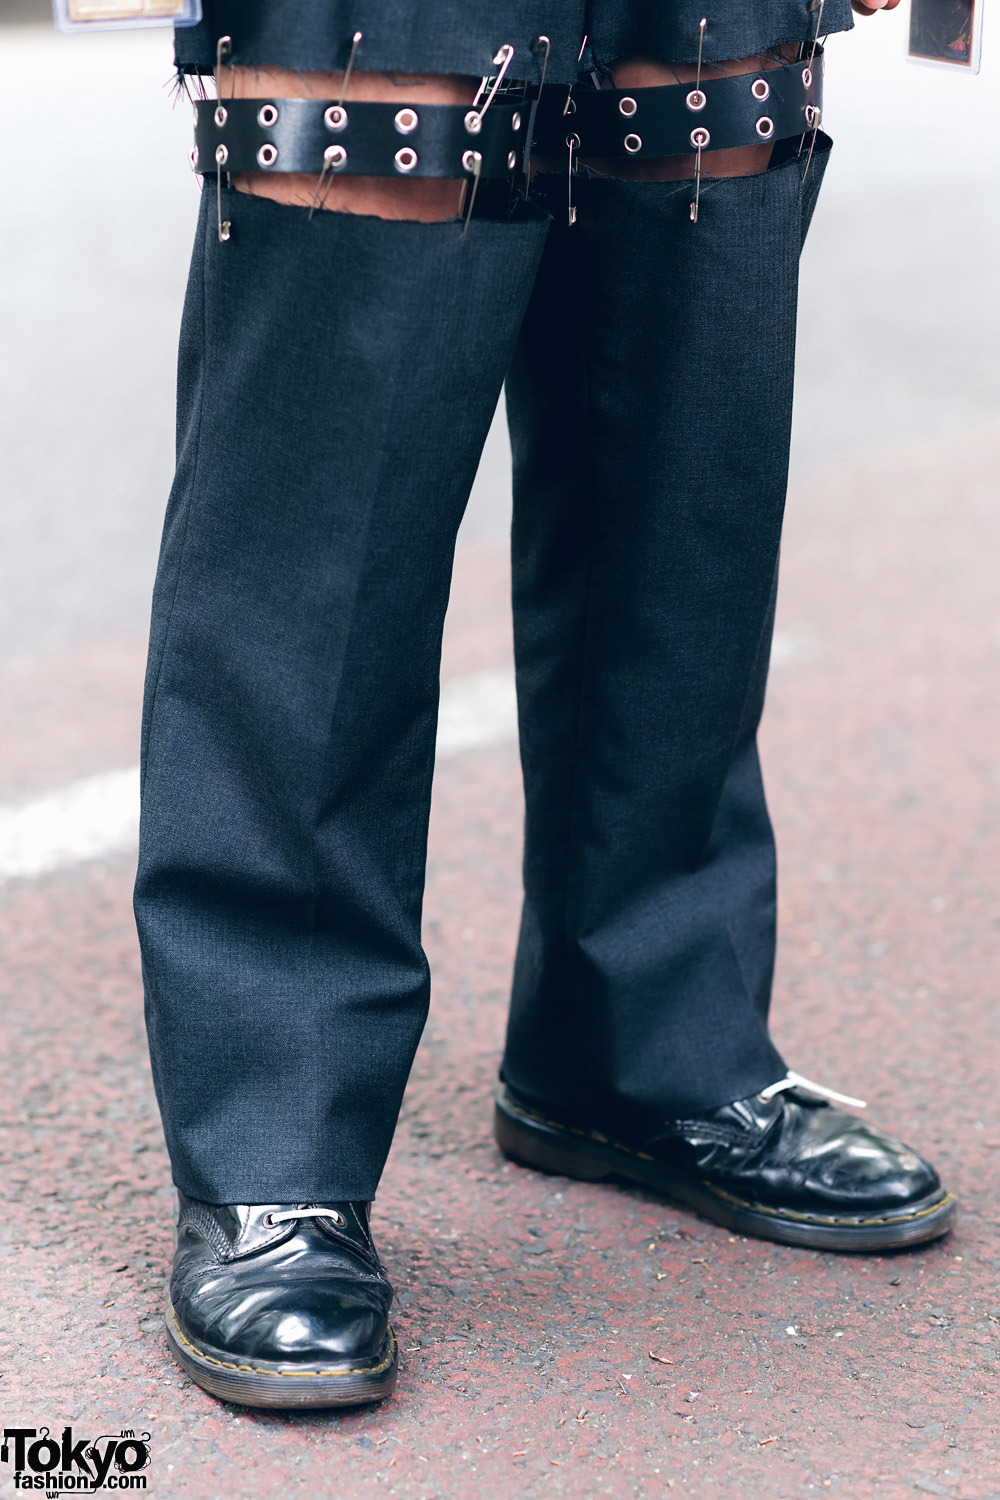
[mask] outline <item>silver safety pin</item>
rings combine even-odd
[[[478,103],[489,82],[489,75],[483,78],[473,104],[473,108],[466,117],[465,124],[470,133],[478,133],[485,115],[493,101],[514,55],[514,47],[510,44],[504,43],[492,61],[499,68],[482,108],[478,109]]]
[[[819,106],[807,106],[805,112],[807,127],[800,138],[799,149],[800,155],[810,126],[812,126],[812,136],[806,163],[801,180],[804,183],[811,161],[815,146],[819,125],[821,112]],[[811,86],[812,71],[820,33],[820,29],[825,0],[814,0],[811,9],[816,12],[816,22],[809,59],[804,70],[804,77]]]
[[[699,212],[701,176],[701,157],[704,146],[708,144],[710,138],[709,133],[704,127],[698,127],[691,133],[691,138],[696,147],[695,182],[695,195],[690,205],[689,215],[691,223],[697,223]]]
[[[228,149],[224,144],[220,144],[215,151],[216,175],[217,236],[219,243],[226,243],[231,238],[231,221],[222,219],[222,204],[221,199],[223,170],[228,161]],[[216,49],[216,62],[214,76],[217,103],[215,113],[215,122],[220,129],[224,126],[228,117],[228,113],[222,100],[221,89],[221,76],[223,61],[232,54],[232,40],[229,35],[218,37]],[[227,188],[229,184],[229,174],[227,173]]]
[[[231,221],[222,219],[221,188],[223,170],[228,160],[228,150],[224,144],[220,144],[216,150],[215,156],[217,169],[216,174],[217,232],[219,243],[225,243],[231,238]]]
[[[573,184],[573,151],[581,145],[580,137],[574,133],[566,137],[566,142],[568,149],[568,225],[573,226],[577,220],[577,210],[572,200]]]
[[[226,35],[218,38],[216,52],[216,62],[214,74],[214,80],[217,99],[221,101],[221,73],[223,61],[232,54],[232,40],[230,36]]]
[[[806,67],[811,70],[813,65],[820,34],[821,23],[825,0],[814,0],[811,9],[817,12],[815,29],[812,41],[812,46],[809,59]]]
[[[343,107],[349,82],[359,47],[363,37],[361,31],[356,31],[353,36],[351,50],[343,79],[339,98],[336,105],[338,109]]]
[[[531,156],[536,118],[545,82],[551,47],[550,38],[542,33],[536,40],[531,49],[534,56],[544,47],[544,56],[541,68],[538,90],[529,110],[522,170],[526,176],[530,176]]]
[[[327,147],[324,152],[324,164],[318,179],[308,216],[310,222],[316,211],[323,208],[331,186],[333,173],[344,166],[347,160],[347,150],[339,143]]]
[[[468,204],[466,210],[463,196],[463,204],[460,212],[464,212],[464,221],[462,233],[463,238],[467,233],[472,214],[481,176],[483,158],[480,152],[469,149],[463,154],[462,163],[466,171],[473,173],[472,189],[469,195],[467,179],[463,187],[463,194],[468,196]]]
[[[699,39],[696,72],[695,91],[700,93],[703,52],[703,47],[707,25],[707,18],[702,18],[699,23]]]
[[[701,157],[704,146],[708,144],[710,137],[708,130],[703,127],[697,127],[691,134],[691,140],[696,148],[695,179],[695,195],[689,206],[689,215],[691,223],[697,223],[699,214],[701,175]],[[704,107],[705,97],[701,91],[701,80],[704,40],[707,27],[707,18],[702,18],[699,23],[699,38],[696,71],[695,89],[688,97],[689,101],[695,103],[698,108]]]
[[[319,175],[307,219],[312,220],[317,210],[324,206],[332,181],[333,172],[342,168],[347,162],[347,150],[339,144],[326,147],[323,157],[323,166]],[[334,128],[341,129],[347,124],[347,116],[344,106],[347,90],[359,47],[364,35],[359,31],[354,33],[350,53],[343,77],[338,102],[326,113],[335,121]]]
[[[568,88],[567,96],[562,113],[564,117],[572,114],[576,112],[576,106],[573,97],[573,83]],[[578,56],[578,67],[582,59],[583,55],[586,49],[589,38],[585,33]]]
[[[804,183],[811,161],[814,150],[821,117],[821,108],[817,105],[806,106],[806,120],[813,125],[809,150],[801,181]]]

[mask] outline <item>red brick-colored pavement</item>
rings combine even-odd
[[[0,1233],[0,1399],[5,1425],[72,1426],[80,1437],[141,1428],[153,1434],[149,1492],[160,1496],[395,1495],[404,1500],[505,1496],[745,1495],[778,1500],[814,1492],[886,1500],[921,1494],[1000,1498],[1000,1250],[997,962],[1000,924],[1000,637],[998,437],[829,473],[792,499],[781,607],[783,658],[773,674],[764,748],[782,855],[782,938],[774,1016],[776,1035],[795,1068],[872,1100],[871,1114],[935,1158],[966,1207],[951,1239],[917,1252],[862,1260],[746,1242],[641,1193],[543,1178],[502,1163],[490,1140],[490,1106],[517,914],[520,807],[514,747],[470,753],[445,763],[437,780],[427,905],[427,941],[435,972],[434,1004],[376,1212],[378,1238],[400,1297],[396,1322],[405,1356],[396,1398],[352,1414],[262,1415],[219,1404],[192,1386],[167,1357],[159,1327],[170,1248],[169,1178],[145,1060],[127,858],[0,889],[3,940],[0,1141],[6,1190]],[[115,640],[0,678],[0,709],[18,716],[0,767],[4,796],[132,760],[141,649]],[[502,554],[485,548],[461,556],[448,671],[500,665],[509,653]],[[13,1491],[9,1466],[0,1465],[0,1495]]]

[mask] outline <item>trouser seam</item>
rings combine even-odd
[[[144,789],[148,758],[148,750],[163,664],[166,658],[187,550],[193,498],[197,491],[201,469],[204,423],[205,394],[209,383],[208,365],[211,353],[211,347],[207,331],[207,294],[209,236],[206,229],[204,233],[201,275],[201,329],[200,378],[194,460],[191,477],[186,490],[182,533],[174,582],[155,671],[148,690],[149,700],[142,739],[140,763],[140,798]]]
[[[574,941],[571,926],[571,887],[574,858],[578,850],[583,778],[581,773],[582,727],[588,667],[591,651],[594,588],[594,541],[592,532],[594,453],[593,423],[587,423],[587,440],[588,550],[586,579],[584,589],[584,610],[582,636],[580,648],[577,701],[572,740],[572,764],[564,868],[563,921],[564,936],[568,947]],[[591,407],[590,358],[586,339],[581,329],[579,335],[580,363],[582,375],[582,413],[587,413]]]

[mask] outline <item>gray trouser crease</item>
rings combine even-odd
[[[515,637],[526,805],[525,896],[503,1077],[531,1101],[585,1121],[600,1098],[602,1124],[630,1130],[741,1098],[781,1076],[783,1065],[766,1032],[775,942],[775,859],[756,746],[768,664],[787,473],[799,253],[826,160],[823,152],[802,187],[802,162],[794,156],[759,176],[713,181],[691,225],[691,183],[582,182],[576,224],[568,228],[556,188],[554,221],[506,388],[515,466],[513,553]]]
[[[233,239],[216,241],[213,194],[206,191],[183,326],[179,390],[179,455],[155,591],[144,725],[142,826],[136,900],[154,1073],[177,1183],[192,1197],[218,1202],[363,1200],[373,1195],[427,1007],[429,981],[420,939],[422,885],[438,694],[439,653],[454,541],[545,239],[543,215],[515,223],[419,224],[299,210],[232,193],[225,200]]]
[[[773,848],[753,741],[764,689],[787,455],[798,253],[826,153],[819,151],[804,192],[798,162],[703,189],[700,223],[687,221],[688,184],[580,182],[580,224],[571,232],[528,209],[511,219],[423,225],[302,211],[231,194],[232,241],[218,245],[206,192],[182,334],[177,468],[155,592],[144,729],[142,836],[136,898],[154,1073],[177,1183],[188,1195],[216,1202],[333,1201],[374,1196],[429,997],[419,925],[442,629],[455,536],[505,372],[516,461],[515,606],[527,825],[524,916],[504,1073],[537,1102],[626,1120],[706,1108],[772,1081],[782,1066],[765,1032],[773,949]]]

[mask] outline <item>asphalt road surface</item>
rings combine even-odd
[[[507,566],[508,471],[500,427],[491,436],[463,534],[449,618],[424,924],[435,994],[373,1222],[394,1285],[403,1364],[397,1396],[380,1407],[349,1414],[254,1414],[213,1401],[183,1377],[165,1350],[161,1320],[171,1249],[171,1190],[142,1033],[141,981],[128,896],[134,867],[137,721],[150,581],[171,465],[173,352],[197,187],[187,168],[188,112],[169,108],[169,46],[161,35],[64,39],[34,25],[0,26],[5,114],[17,124],[0,233],[0,1176],[0,1402],[4,1423],[87,1439],[128,1429],[150,1435],[149,1493],[170,1500],[271,1500],[276,1494],[439,1500],[688,1497],[1000,1500],[1000,1101],[1000,883],[1000,537],[997,65],[970,81],[905,64],[899,12],[831,43],[827,117],[838,144],[805,257],[793,483],[763,753],[781,853],[780,949],[772,1019],[778,1043],[796,1070],[870,1100],[872,1116],[935,1159],[965,1210],[948,1240],[896,1257],[836,1257],[743,1240],[640,1192],[539,1176],[504,1164],[490,1141],[490,1109],[517,920],[521,811],[514,732]],[[0,1491],[14,1493],[10,1466],[0,1458]]]

